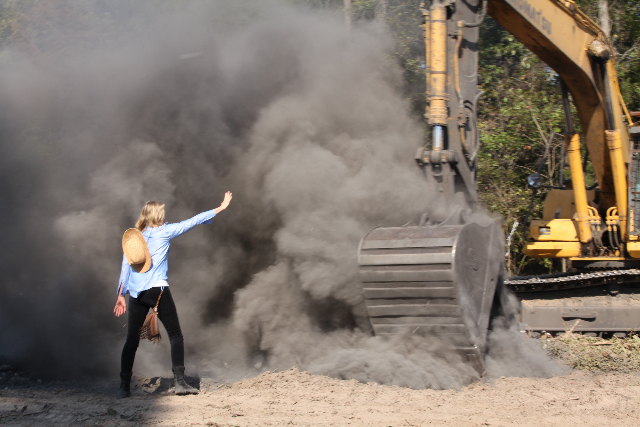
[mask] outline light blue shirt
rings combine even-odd
[[[124,255],[123,256],[122,268],[118,286],[122,283],[123,289],[120,294],[125,296],[128,291],[132,297],[137,298],[140,292],[150,289],[160,280],[167,280],[168,262],[168,255],[170,247],[170,240],[188,231],[198,225],[203,223],[210,224],[212,219],[216,214],[214,209],[197,215],[192,218],[178,223],[170,224],[166,223],[159,227],[147,227],[142,233],[148,246],[152,259],[150,269],[144,273],[137,273],[132,269]]]

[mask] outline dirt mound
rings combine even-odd
[[[325,376],[311,374],[305,371],[301,372],[296,368],[292,368],[285,371],[277,372],[267,371],[256,377],[242,380],[229,387],[233,390],[251,389],[258,390],[272,389],[276,387],[281,390],[286,389],[298,389],[302,388],[317,389],[330,387],[343,386],[345,382],[350,383],[359,384],[354,380],[346,381],[335,379]]]

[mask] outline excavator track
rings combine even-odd
[[[562,333],[568,330],[598,336],[626,336],[630,330],[638,330],[640,326],[640,296],[637,291],[637,286],[640,281],[640,269],[629,269],[573,272],[524,277],[512,277],[506,280],[504,284],[517,293],[521,300],[520,321],[522,330],[532,333]]]
[[[572,272],[532,276],[515,276],[505,280],[505,284],[514,291],[518,293],[523,292],[532,292],[571,289],[595,286],[611,283],[623,283],[640,282],[640,269],[627,269],[623,270],[612,270],[588,272]]]

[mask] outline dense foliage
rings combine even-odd
[[[483,148],[479,156],[479,188],[482,200],[489,209],[502,215],[508,233],[516,219],[522,225],[530,203],[531,191],[525,187],[526,177],[537,170],[552,132],[561,132],[563,121],[558,84],[554,74],[534,55],[490,18],[481,29],[480,72],[482,76],[481,88],[485,91],[479,110],[481,135]],[[541,174],[550,182],[559,175],[559,166],[555,160],[560,157],[562,141],[559,137],[553,139],[549,159]],[[515,229],[509,266],[512,273],[519,274],[525,258],[518,250],[522,245],[523,227]],[[541,197],[537,197],[532,216],[538,218],[541,214]]]

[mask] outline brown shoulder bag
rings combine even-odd
[[[147,339],[155,343],[159,344],[161,340],[161,335],[158,326],[158,312],[157,312],[159,303],[163,290],[162,288],[156,304],[151,311],[146,317],[145,321],[142,327],[141,327],[139,335],[141,339]]]

